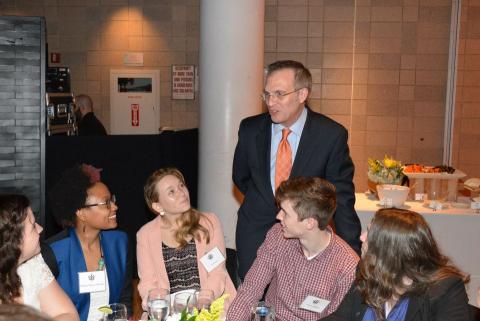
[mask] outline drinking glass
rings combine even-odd
[[[251,311],[251,316],[250,321],[274,321],[275,319],[275,315],[273,307],[266,305],[264,301],[260,301],[257,306],[254,306]]]
[[[127,321],[128,317],[127,313],[127,309],[125,305],[120,303],[115,303],[108,305],[112,312],[110,313],[104,313],[103,320],[104,321]]]
[[[181,314],[183,310],[187,309],[186,310],[187,313],[192,314],[193,312],[193,308],[196,307],[196,300],[195,293],[188,292],[184,292],[182,293],[177,293],[174,298],[173,303],[173,313],[176,314]]]
[[[203,309],[205,309],[209,310],[210,306],[214,299],[214,294],[212,290],[208,290],[204,289],[206,290],[200,290],[195,292],[196,304],[196,306],[199,311]]]
[[[170,301],[170,292],[168,289],[156,288],[149,291],[148,295],[147,304],[147,310],[149,319],[153,319],[161,321],[165,321],[169,315]]]

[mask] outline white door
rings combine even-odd
[[[159,102],[160,78],[158,70],[110,70],[110,130],[111,134],[159,134],[159,125],[160,109]]]

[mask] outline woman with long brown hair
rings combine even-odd
[[[213,291],[215,297],[220,297],[224,292],[230,294],[230,300],[236,293],[234,286],[226,270],[225,263],[226,252],[223,231],[219,220],[216,215],[197,211],[191,207],[189,193],[183,176],[179,170],[174,168],[166,168],[155,171],[148,179],[144,188],[144,197],[149,208],[157,217],[142,227],[137,234],[137,257],[138,273],[140,278],[139,291],[145,308],[149,289],[157,287],[169,289],[171,293],[189,289],[202,290],[207,289]],[[208,266],[201,262],[201,258],[207,255],[216,255],[218,250],[223,257],[218,265]]]
[[[23,303],[43,312],[56,321],[78,321],[79,317],[71,301],[55,280],[53,276],[40,253],[40,234],[43,229],[35,220],[28,198],[21,194],[0,195],[0,305],[15,303]]]
[[[421,215],[412,211],[392,208],[379,210],[372,220],[367,231],[362,234],[362,257],[358,267],[356,281],[336,312],[322,320],[381,321],[469,321],[468,302],[464,284],[470,280],[440,252],[427,223]]]

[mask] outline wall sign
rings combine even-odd
[[[195,65],[172,65],[172,99],[195,99]]]
[[[144,57],[142,52],[125,52],[123,58],[123,62],[125,66],[143,66],[144,62]]]
[[[57,64],[61,62],[61,54],[59,53],[50,53],[50,62],[53,63]]]

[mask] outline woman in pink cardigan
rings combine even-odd
[[[203,213],[191,208],[189,194],[183,175],[176,168],[166,168],[155,171],[148,179],[144,188],[144,197],[149,208],[157,217],[142,227],[137,234],[137,263],[140,280],[138,288],[142,299],[142,304],[145,309],[149,290],[156,287],[169,289],[172,294],[182,290],[191,289],[202,290],[207,289],[212,290],[216,298],[227,292],[230,296],[229,301],[233,300],[236,290],[227,272],[225,264],[226,252],[223,231],[219,219],[213,213]]]

